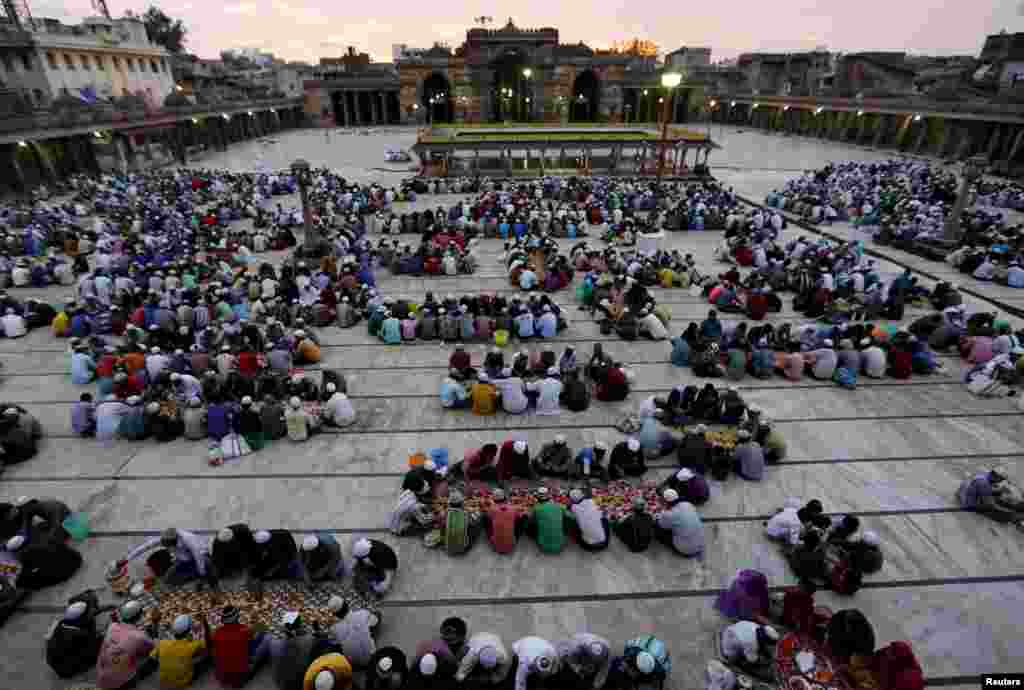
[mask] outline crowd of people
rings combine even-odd
[[[457,298],[452,292],[440,299],[427,292],[421,305],[402,295],[398,299],[386,298],[370,303],[367,322],[368,333],[389,344],[399,344],[403,342],[437,340],[445,343],[468,342],[494,342],[503,345],[515,338],[522,342],[551,339],[568,326],[560,308],[548,295],[520,294],[507,298],[497,293],[483,293]]]
[[[1024,287],[1024,255],[1024,230],[1003,209],[1019,210],[1021,196],[1020,187],[1014,183],[981,180],[972,187],[968,207],[956,221],[961,232],[956,240],[948,241],[944,232],[956,199],[958,183],[956,175],[947,169],[920,161],[890,160],[873,162],[849,162],[831,165],[788,182],[782,191],[775,190],[766,197],[767,205],[800,214],[810,221],[827,223],[849,221],[872,235],[876,243],[891,246],[935,260],[944,260],[965,274],[983,281],[992,281],[1013,287]]]
[[[47,642],[47,658],[62,677],[71,677],[95,667],[96,683],[103,690],[123,690],[156,673],[162,687],[181,688],[191,687],[209,670],[223,687],[243,688],[266,666],[279,690],[349,690],[357,679],[364,690],[443,690],[460,688],[522,690],[528,688],[634,690],[640,688],[662,689],[673,665],[665,642],[645,633],[626,641],[618,653],[608,639],[586,632],[555,642],[536,636],[525,636],[508,645],[497,632],[471,631],[464,618],[444,618],[436,635],[420,642],[407,653],[398,647],[378,645],[376,638],[381,616],[364,609],[351,609],[342,597],[332,597],[328,604],[337,621],[331,626],[308,624],[297,610],[274,614],[284,627],[281,635],[273,635],[243,621],[243,612],[231,605],[214,612],[221,623],[212,628],[207,614],[175,616],[170,626],[172,639],[159,639],[156,626],[144,622],[147,612],[141,602],[132,599],[119,607],[101,608],[94,597],[75,598],[55,623]],[[99,617],[109,612],[109,623],[102,625]]]
[[[568,344],[559,356],[552,348],[532,352],[520,351],[508,358],[499,347],[491,348],[481,362],[474,363],[471,356],[460,342],[449,359],[447,375],[442,382],[439,395],[443,409],[470,409],[473,414],[487,416],[503,411],[509,414],[524,414],[532,407],[537,415],[559,415],[563,406],[574,413],[587,410],[592,399],[608,402],[623,401],[629,394],[631,383],[628,369],[608,356],[598,343],[588,361],[582,367],[574,346]],[[543,312],[541,320],[552,317],[552,311]]]

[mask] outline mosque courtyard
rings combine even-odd
[[[773,587],[796,583],[779,549],[764,537],[763,522],[790,497],[821,500],[828,513],[853,513],[880,536],[886,563],[852,599],[819,592],[816,601],[835,610],[858,607],[873,624],[879,647],[893,640],[910,640],[930,684],[977,688],[979,673],[1023,671],[1024,534],[958,508],[954,494],[961,481],[983,468],[1005,464],[1016,484],[1024,483],[1024,420],[1015,400],[973,397],[962,382],[962,360],[946,353],[941,374],[902,381],[866,379],[853,392],[825,382],[745,379],[738,385],[745,400],[762,408],[786,438],[789,456],[758,482],[712,481],[711,500],[700,510],[706,525],[706,550],[700,559],[683,559],[658,546],[634,555],[616,538],[604,552],[588,553],[572,545],[559,556],[544,555],[527,539],[509,556],[496,555],[484,541],[460,559],[424,546],[420,539],[392,537],[385,526],[410,454],[444,446],[456,460],[468,449],[510,438],[527,440],[533,450],[563,433],[574,450],[601,439],[613,446],[625,437],[613,426],[649,395],[667,395],[674,385],[700,381],[690,370],[671,366],[669,344],[602,335],[568,289],[552,295],[570,320],[553,347],[575,344],[582,360],[598,344],[637,373],[633,391],[624,403],[595,402],[583,413],[485,417],[442,409],[437,394],[451,348],[436,343],[389,346],[368,335],[365,327],[320,329],[324,367],[344,372],[358,417],[356,425],[297,444],[284,440],[220,467],[208,465],[205,443],[103,442],[72,436],[69,409],[83,389],[70,383],[65,345],[44,328],[18,340],[0,340],[0,398],[23,406],[39,418],[45,431],[38,456],[2,474],[3,501],[22,496],[52,496],[89,515],[94,534],[80,547],[86,563],[72,581],[34,594],[1,632],[0,687],[21,690],[82,685],[57,680],[43,660],[43,638],[70,595],[103,584],[106,566],[164,528],[175,527],[210,535],[231,522],[308,533],[335,532],[346,550],[354,535],[370,535],[394,547],[401,564],[392,591],[379,604],[383,619],[377,642],[409,650],[435,635],[442,619],[457,614],[475,631],[495,631],[508,643],[532,633],[553,640],[586,631],[606,636],[618,652],[626,639],[650,632],[666,641],[674,668],[666,688],[702,688],[705,663],[715,655],[715,636],[726,622],[712,606],[715,596],[743,567],[764,571]],[[411,174],[403,164],[384,163],[384,149],[410,147],[415,131],[394,129],[359,135],[303,130],[237,145],[192,163],[198,167],[243,171],[284,168],[297,157],[331,168],[347,178],[390,185]],[[713,175],[756,202],[799,172],[831,161],[879,159],[885,154],[824,141],[715,127],[711,135],[722,148],[709,158]],[[408,278],[377,271],[378,288],[387,296],[512,291],[500,262],[501,241],[484,240],[477,274],[456,278]],[[684,290],[652,289],[672,313],[672,335],[707,316],[708,303]],[[711,255],[722,233],[669,233],[662,247],[693,253],[704,273],[719,270]],[[1022,292],[965,279],[968,310],[996,310],[986,296],[1024,309]],[[879,246],[884,255],[939,277],[960,276],[950,268]],[[17,297],[40,296],[58,304],[70,289],[16,290]],[[660,481],[673,472],[673,456],[656,461],[647,478]],[[800,321],[789,295],[770,322]],[[418,206],[446,205],[466,195],[422,196]],[[261,690],[274,687],[266,670],[247,686]],[[887,276],[903,269],[895,262],[878,259]],[[471,345],[474,364],[481,361],[485,346]],[[837,224],[828,231],[845,238],[850,229]],[[195,687],[218,687],[209,673]],[[791,225],[783,239],[809,232]],[[908,308],[904,324],[926,313]]]

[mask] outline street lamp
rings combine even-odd
[[[308,195],[308,191],[311,166],[309,162],[303,159],[297,159],[290,166],[291,171],[299,187],[303,216],[304,233],[303,250],[302,255],[311,258],[318,256],[321,250],[321,244],[320,239],[313,227],[311,212]]]
[[[961,233],[961,217],[966,206],[970,188],[982,175],[987,165],[987,159],[982,154],[971,158],[964,162],[958,194],[953,209],[946,220],[944,230],[944,238],[948,241],[959,241]]]
[[[521,91],[524,96],[523,117],[524,120],[529,121],[530,117],[530,110],[529,106],[530,102],[530,98],[526,96],[531,90],[528,83],[532,76],[532,69],[528,67],[523,69],[521,73],[524,79],[524,83],[521,84]]]
[[[668,136],[669,110],[669,102],[674,99],[674,89],[682,82],[682,74],[675,72],[667,72],[662,74],[661,79],[661,83],[663,87],[669,90],[669,98],[662,98],[663,106],[663,113],[662,142],[659,159],[658,176],[659,181],[663,177]]]

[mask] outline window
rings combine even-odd
[[[133,72],[134,70],[134,63],[132,58],[129,57],[125,59],[125,60],[128,71]]]
[[[120,71],[121,69],[121,65],[120,58],[116,56],[112,56],[112,61],[114,69]]]
[[[58,69],[58,64],[56,59],[56,55],[52,52],[47,52],[47,58],[50,69],[54,70]]]
[[[161,69],[163,73],[167,73],[167,63],[166,59],[162,58],[161,57],[160,63]]]
[[[65,65],[67,69],[72,71],[76,69],[71,55],[67,54],[64,54]]]
[[[94,59],[97,70],[101,71],[105,70],[105,65],[102,56],[96,55]]]
[[[151,60],[150,62],[152,71],[155,75],[159,73],[159,69],[156,60]]]
[[[36,88],[33,91],[34,98],[36,105],[41,107],[45,105],[46,101],[46,97],[44,93],[41,89]]]
[[[87,71],[91,69],[89,58],[89,56],[85,55],[80,55],[80,61],[82,65],[83,70]]]
[[[22,63],[25,71],[32,71],[32,62],[30,54],[24,54],[20,57],[22,57]]]

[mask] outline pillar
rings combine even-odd
[[[886,132],[888,122],[887,117],[889,116],[883,114],[878,116],[877,119],[875,133],[872,142],[872,146],[878,148],[882,141]]]
[[[987,148],[987,156],[990,161],[995,160],[996,156],[998,152],[1000,143],[1003,138],[1003,126],[998,124],[994,126]]]
[[[974,133],[968,125],[963,128],[963,138],[962,138],[955,154],[956,158],[965,158],[974,148],[974,141],[975,137]]]
[[[919,152],[923,146],[927,138],[928,128],[928,123],[926,119],[922,119],[920,122],[920,130],[915,138],[913,149],[914,154],[915,153]],[[940,146],[940,156],[941,154],[941,144]]]
[[[1014,139],[1013,144],[1010,149],[1007,160],[1011,162],[1017,157],[1021,150],[1022,146],[1024,146],[1024,127],[1017,132],[1017,134]]]
[[[144,156],[147,162],[151,164],[154,160],[152,148],[152,141],[151,136],[147,134],[148,135],[144,135],[144,140],[142,146]]]
[[[19,148],[17,144],[13,144],[8,147],[8,153],[6,157],[9,163],[9,169],[13,174],[10,179],[10,186],[16,191],[23,191],[26,187],[26,183],[24,171],[18,159]]]
[[[380,119],[378,93],[374,91],[368,93],[371,103],[371,109],[372,123],[377,126],[380,122]]]

